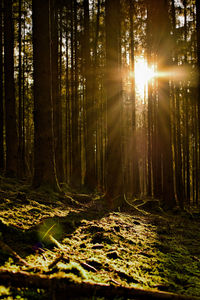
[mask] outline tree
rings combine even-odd
[[[180,124],[181,126],[180,117],[180,99],[178,89],[175,83],[174,84],[173,94],[174,112],[174,145],[175,175],[175,179],[176,193],[178,204],[179,204],[181,208],[183,208],[184,198],[184,191],[182,173],[183,175],[182,168],[182,157],[181,152],[182,154],[181,143],[181,129]],[[174,63],[176,66],[178,62],[177,51],[177,40],[178,40],[176,28],[176,11],[175,4],[174,0],[172,0],[171,7],[172,26],[173,36],[173,47],[174,45],[173,53],[174,59]]]
[[[176,205],[174,190],[173,175],[173,164],[172,149],[171,126],[170,95],[169,78],[160,76],[158,79],[158,86],[157,95],[158,101],[156,111],[157,118],[156,132],[157,130],[156,143],[157,149],[153,149],[158,155],[154,161],[158,167],[152,168],[155,170],[154,179],[154,184],[155,188],[154,193],[155,195],[161,193],[165,205],[172,207]],[[158,74],[161,74],[170,68],[171,62],[171,55],[172,45],[170,35],[170,24],[168,12],[168,1],[162,0],[158,2],[154,0],[149,0],[148,4],[151,8],[151,17],[149,26],[151,26],[151,42],[153,46],[152,50],[156,59]],[[161,185],[161,179],[162,181],[162,188]],[[157,158],[158,162],[155,162]],[[160,172],[160,175],[157,173]]]
[[[50,44],[51,39],[50,30],[50,1],[46,0],[42,1],[38,0],[33,0],[32,4],[33,12],[33,54],[34,76],[34,126],[35,130],[34,137],[34,169],[33,186],[38,187],[41,185],[47,185],[58,191],[59,187],[57,180],[55,164],[55,158],[53,136],[53,113],[52,109],[53,105],[52,101],[51,78],[51,67]]]
[[[159,135],[161,145],[163,182],[163,198],[164,202],[167,206],[172,207],[176,205],[175,197],[174,193],[173,172],[172,144],[171,133],[170,106],[170,99],[169,78],[158,78],[158,99],[160,124],[160,137]],[[157,21],[158,21],[157,25],[159,29],[158,36],[157,46],[158,64],[158,72],[162,72],[166,70],[171,64],[171,50],[172,48],[170,34],[170,25],[168,11],[168,1],[164,0],[159,1],[158,10]]]
[[[3,36],[2,11],[2,0],[0,0],[0,170],[3,170],[4,168],[4,140],[3,136],[4,126],[4,115],[3,98],[3,45],[2,40]]]
[[[200,2],[197,0],[196,1],[196,23],[197,41],[197,61],[198,79],[197,94],[197,98],[198,116],[198,135],[200,138],[200,29],[199,31],[200,25]],[[200,163],[200,142],[199,145],[199,150],[198,148],[199,154],[198,161],[197,168],[198,166],[198,171],[199,173]],[[199,190],[199,182],[197,185],[197,189],[196,194],[197,192],[197,198],[200,193]],[[200,178],[199,176],[198,174],[198,178]]]
[[[16,112],[15,88],[14,75],[14,58],[13,54],[14,50],[14,33],[12,11],[12,0],[4,0],[4,36],[6,37],[4,40],[4,49],[5,53],[4,58],[5,85],[5,117],[6,139],[6,172],[7,176],[13,177],[17,175],[17,156],[18,142],[17,135]]]
[[[53,126],[54,134],[55,156],[56,168],[58,179],[60,182],[64,180],[63,168],[64,168],[63,162],[62,143],[62,124],[61,119],[62,121],[61,102],[61,95],[59,91],[59,83],[58,60],[58,5],[55,0],[51,0],[51,63],[52,69],[51,67],[52,81],[52,89],[53,111]]]
[[[78,78],[78,40],[77,29],[78,25],[77,14],[77,0],[71,0],[71,94],[72,116],[72,150],[71,148],[72,155],[72,165],[71,184],[73,187],[80,188],[82,179],[81,148],[81,141],[79,133],[79,106],[78,83],[79,85]]]
[[[86,132],[86,167],[85,184],[90,190],[94,190],[96,186],[95,158],[95,135],[94,124],[95,126],[94,119],[94,99],[92,93],[92,70],[91,66],[90,47],[90,39],[89,6],[89,0],[84,0],[83,4],[84,6],[84,70],[86,81],[85,85],[86,107],[86,125],[87,123]]]
[[[131,93],[132,113],[132,129],[131,146],[130,150],[129,155],[131,155],[131,167],[132,165],[131,171],[132,175],[131,178],[132,194],[135,195],[139,194],[140,190],[139,178],[138,163],[137,147],[136,142],[136,112],[135,81],[135,76],[132,76],[131,81]],[[130,55],[131,71],[134,75],[135,52],[134,54],[134,32],[133,19],[135,15],[135,2],[131,0],[129,0],[129,4],[130,30]]]
[[[107,108],[107,135],[106,158],[106,197],[112,205],[112,199],[120,199],[123,193],[122,157],[121,148],[122,144],[121,139],[121,85],[120,58],[120,0],[106,0],[105,5],[105,15],[106,37],[106,86]]]
[[[18,73],[18,131],[19,135],[18,150],[18,176],[20,177],[24,176],[25,172],[25,160],[23,148],[23,138],[24,140],[23,131],[23,116],[22,97],[22,2],[23,1],[19,0],[19,19],[18,26],[19,24],[18,35],[18,44],[19,54]]]

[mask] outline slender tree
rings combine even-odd
[[[21,177],[24,175],[25,169],[25,163],[23,149],[23,116],[22,97],[22,1],[20,0],[19,0],[18,6],[19,4],[19,15],[18,20],[19,18],[18,24],[19,28],[18,29],[18,44],[19,54],[18,73],[18,131],[19,135],[18,150],[18,176]]]
[[[3,13],[2,8],[2,0],[0,0],[0,170],[3,170],[4,168],[4,139],[3,135],[4,127],[4,114],[3,97],[3,45],[2,41],[3,37],[3,30],[2,17]]]
[[[95,131],[94,124],[95,126],[94,119],[94,99],[92,96],[92,69],[90,53],[90,33],[89,10],[89,0],[84,0],[83,4],[84,6],[84,66],[86,82],[85,92],[86,100],[86,120],[87,124],[86,135],[86,167],[85,184],[90,190],[94,190],[96,186],[95,160]]]
[[[196,0],[196,23],[197,41],[197,63],[198,77],[197,96],[198,117],[198,137],[200,137],[200,29],[199,31],[200,25],[200,4],[199,0]],[[200,142],[199,144],[198,155],[199,153],[197,160],[198,160],[197,164],[198,170],[199,173],[200,165]],[[196,191],[197,197],[196,201],[197,203],[198,196],[200,193],[199,188],[199,184],[197,181],[196,187],[197,185]],[[200,178],[199,176],[198,174],[198,178]]]
[[[14,48],[14,32],[12,10],[12,0],[4,0],[4,36],[6,37],[4,40],[4,49],[5,53],[4,58],[5,85],[5,109],[6,141],[6,172],[7,176],[11,176],[12,177],[17,175],[17,154],[18,142],[17,135],[16,112],[15,88],[14,75],[14,54],[13,56]]]
[[[158,198],[162,198],[162,179],[161,164],[162,166],[161,157],[161,150],[159,130],[160,130],[160,122],[158,108],[158,101],[157,92],[155,84],[151,84],[149,81],[148,88],[148,149],[148,194],[152,195],[151,186],[153,180],[153,193],[154,197]],[[157,60],[157,54],[159,35],[159,28],[157,20],[159,13],[158,8],[155,1],[147,0],[147,54],[148,64],[153,62],[156,66]],[[152,156],[152,173],[153,177],[151,181],[151,154]]]
[[[173,93],[174,99],[174,111],[175,109],[174,115],[175,113],[174,120],[174,148],[175,170],[175,175],[176,193],[178,204],[179,204],[181,208],[183,208],[184,198],[184,192],[182,172],[182,152],[181,133],[181,129],[180,124],[181,126],[180,117],[180,98],[178,90],[178,88],[174,82],[174,88]],[[173,38],[173,43],[174,49],[173,53],[174,59],[174,64],[176,65],[178,64],[177,49],[177,38],[178,40],[176,29],[176,16],[175,5],[174,0],[172,0],[171,7],[172,24]]]
[[[110,202],[112,204],[113,199],[121,199],[123,192],[122,158],[121,147],[122,143],[121,138],[121,85],[120,58],[120,0],[106,0],[105,5],[105,14],[106,36],[106,82],[107,104],[107,138],[106,161],[106,197]]]
[[[167,206],[172,207],[176,205],[175,197],[174,192],[173,171],[172,148],[171,130],[170,109],[170,101],[169,78],[158,78],[158,89],[160,128],[160,138],[162,158],[163,188],[163,198],[164,202]],[[160,0],[158,7],[159,8],[157,17],[158,23],[159,32],[157,44],[158,66],[158,71],[162,72],[166,69],[171,65],[171,50],[172,48],[170,34],[170,25],[168,11],[168,1],[164,0]]]
[[[129,154],[130,156],[131,154],[131,166],[132,166],[131,170],[132,176],[131,182],[132,190],[132,194],[135,195],[139,194],[140,190],[139,177],[138,162],[138,158],[136,140],[136,107],[135,86],[135,65],[134,67],[135,61],[134,40],[134,27],[133,23],[135,15],[135,2],[131,0],[129,0],[129,5],[130,5],[129,9],[130,25],[130,53],[131,71],[134,76],[131,77],[131,92],[132,114],[132,126],[131,147]]]
[[[59,78],[59,69],[58,62],[59,58],[58,51],[58,5],[55,0],[51,0],[51,59],[52,89],[53,111],[53,125],[54,135],[55,155],[56,167],[58,179],[60,182],[64,180],[63,169],[64,168],[62,156],[62,131],[61,120],[62,120],[61,113],[62,115],[61,108],[61,103],[60,84],[61,78]]]
[[[42,1],[38,0],[33,0],[32,4],[33,16],[33,52],[34,74],[34,126],[35,130],[34,137],[34,169],[33,186],[37,187],[41,185],[47,185],[52,187],[53,189],[58,190],[59,188],[56,175],[55,160],[53,137],[53,118],[52,109],[53,105],[52,101],[51,84],[51,67],[50,44],[50,1],[46,0]]]
[[[72,147],[71,151],[72,157],[72,164],[71,185],[74,187],[80,187],[81,185],[82,174],[81,157],[81,153],[80,149],[81,141],[79,135],[79,106],[78,83],[78,44],[77,27],[78,23],[77,16],[77,0],[73,1],[71,0],[71,92],[72,114]]]

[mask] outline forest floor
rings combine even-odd
[[[25,183],[1,177],[0,182],[0,299],[51,299],[51,291],[40,286],[36,288],[31,287],[31,281],[23,288],[23,282],[19,283],[21,273],[25,274],[28,282],[32,275],[67,278],[70,282],[112,285],[139,288],[150,290],[171,292],[191,296],[200,296],[200,214],[196,212],[181,212],[177,210],[165,212],[160,208],[158,201],[150,199],[134,200],[130,209],[117,209],[113,211],[106,210],[100,195],[85,195],[66,192],[62,195],[43,190],[33,191]],[[11,274],[19,274],[18,278],[19,288],[15,287],[15,278]],[[11,286],[6,285],[5,274],[9,274]],[[107,299],[89,295],[83,299]],[[82,299],[79,294],[78,299]]]

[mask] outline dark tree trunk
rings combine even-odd
[[[34,169],[33,186],[38,187],[42,185],[46,185],[56,190],[60,189],[59,188],[56,175],[55,160],[53,134],[53,119],[51,85],[51,70],[50,47],[50,0],[33,0],[33,47],[34,79],[34,126],[35,130],[34,143]]]
[[[152,125],[152,104],[153,100],[152,93],[152,83],[150,80],[148,83],[148,107],[147,118],[148,122],[147,136],[148,140],[147,145],[148,149],[146,150],[148,151],[147,156],[147,194],[148,196],[152,196],[152,149],[153,145],[152,144],[152,129],[151,131]],[[149,10],[149,5],[147,8],[147,62],[149,66],[151,62],[151,54],[152,48],[151,50],[150,35],[150,29]]]
[[[197,40],[197,61],[198,75],[198,79],[197,96],[198,114],[198,135],[200,138],[200,29],[199,31],[200,25],[200,1],[198,0],[196,0],[196,22]],[[199,174],[200,166],[200,144],[199,142],[199,147],[198,151],[199,151],[197,166],[198,166],[198,172]],[[197,194],[197,200],[200,193],[199,188],[199,184],[198,183],[196,192]]]
[[[136,110],[135,89],[135,77],[136,76],[132,76],[131,81],[131,92],[132,114],[132,129],[131,144],[130,142],[131,147],[129,153],[128,152],[129,158],[131,155],[131,192],[134,196],[140,193],[140,188],[139,178],[138,159],[137,147],[136,136]],[[134,1],[130,0],[129,2],[130,8],[129,14],[130,18],[130,45],[131,71],[133,75],[134,75],[135,68],[134,66],[135,62],[134,43],[134,31],[133,20],[135,12],[134,11]]]
[[[172,144],[171,133],[170,107],[170,99],[169,84],[168,79],[161,79],[161,77],[158,81],[158,88],[159,110],[159,116],[162,121],[160,121],[160,137],[162,158],[163,176],[163,200],[166,206],[172,207],[176,205],[175,197],[174,193],[173,170]],[[158,24],[157,24],[160,33],[158,37],[158,42],[157,46],[158,54],[158,71],[162,71],[170,66],[171,62],[170,58],[171,52],[172,47],[170,37],[170,28],[168,12],[168,1],[163,0],[159,2],[159,9]]]
[[[95,34],[93,50],[94,54],[93,66],[92,75],[92,92],[93,104],[96,109],[94,115],[96,119],[96,171],[96,183],[98,184],[98,188],[103,185],[102,184],[103,180],[102,177],[103,171],[101,168],[101,163],[103,152],[102,146],[101,127],[102,129],[101,121],[102,109],[99,95],[97,95],[97,88],[99,85],[97,78],[98,62],[99,64],[97,50],[99,38],[100,16],[100,0],[98,0],[97,3],[97,12],[96,19]]]
[[[159,181],[154,183],[158,188],[162,179],[162,196],[164,204],[169,207],[172,207],[176,205],[175,197],[174,193],[173,170],[172,141],[171,133],[170,102],[169,79],[160,77],[158,80],[158,110],[157,129],[158,133],[157,138],[157,148],[158,146],[157,161],[160,157],[161,159],[159,167],[155,169],[161,170],[160,175],[156,176],[155,179]],[[162,0],[158,2],[154,0],[149,0],[148,3],[151,9],[151,16],[150,20],[151,32],[152,34],[151,41],[155,57],[157,58],[158,72],[164,72],[171,64],[171,59],[170,59],[172,47],[170,35],[170,25],[168,11],[168,1]],[[155,196],[157,196],[155,192],[154,190]]]
[[[149,193],[150,193],[152,182],[153,180],[153,193],[154,197],[159,198],[162,196],[162,183],[161,160],[161,156],[160,133],[160,126],[159,109],[157,97],[156,92],[156,86],[154,85],[150,86],[150,83],[148,87],[149,88],[148,93],[148,118],[149,122],[148,126],[150,126],[148,136],[149,141],[148,142],[148,187]],[[157,32],[159,30],[159,26],[157,26],[157,4],[156,6],[157,1],[153,0],[147,0],[147,8],[148,18],[147,22],[148,42],[148,63],[152,63],[152,59],[155,65],[156,63],[157,44],[159,39]],[[152,181],[151,178],[151,154],[152,156]],[[152,136],[152,143],[151,140],[151,134]]]
[[[61,6],[59,12],[60,17],[59,24],[59,103],[59,108],[58,106],[59,112],[59,135],[58,150],[57,175],[59,179],[59,181],[63,182],[64,180],[65,175],[64,174],[64,164],[63,145],[63,122],[62,103],[62,61],[63,55],[62,55],[63,33],[63,24],[62,26],[63,18],[63,11]]]
[[[182,161],[181,138],[180,117],[180,99],[178,89],[175,83],[174,85],[174,93],[175,109],[174,116],[175,120],[174,125],[174,147],[175,169],[175,175],[176,193],[178,204],[179,204],[182,209],[184,205],[184,199],[182,171]],[[171,10],[172,22],[173,37],[174,55],[174,62],[177,66],[178,61],[177,54],[177,48],[176,41],[177,43],[176,24],[176,16],[175,5],[174,0],[172,0],[172,6]]]
[[[120,62],[120,0],[107,0],[105,8],[106,17],[105,21],[106,29],[106,81],[107,103],[107,138],[106,161],[106,197],[112,206],[112,199],[120,199],[123,193],[122,159],[121,148],[122,143],[121,140],[121,85]]]
[[[2,41],[3,37],[3,29],[2,18],[3,14],[2,9],[2,0],[0,0],[0,169],[1,171],[4,170],[4,130],[4,114],[3,95],[3,45]]]
[[[84,3],[84,70],[86,81],[85,91],[86,101],[85,99],[86,105],[86,125],[87,123],[86,132],[86,165],[85,184],[90,190],[94,190],[96,186],[95,160],[95,143],[94,112],[94,100],[92,96],[92,72],[91,65],[90,48],[90,44],[89,11],[89,0],[84,0],[83,5]]]
[[[62,128],[61,123],[62,125],[61,108],[61,99],[59,79],[62,80],[59,77],[58,58],[58,9],[57,4],[55,0],[51,0],[51,61],[52,83],[52,89],[53,111],[53,126],[54,134],[55,156],[56,168],[58,179],[61,182],[64,178],[63,172],[62,145]]]
[[[23,1],[19,0],[19,19],[18,26],[19,26],[18,33],[18,44],[19,54],[18,73],[18,132],[19,136],[18,151],[18,175],[19,177],[23,177],[25,172],[25,159],[23,151],[23,127],[22,129],[23,123],[23,116],[22,97],[22,37],[21,39],[22,33],[22,2]]]
[[[69,57],[68,53],[69,49],[69,31],[67,22],[68,18],[68,10],[66,13],[66,129],[65,148],[65,168],[66,180],[68,184],[70,182],[71,168],[71,124],[70,115],[71,111],[70,106],[71,108],[70,101],[70,86],[69,61]]]
[[[6,113],[5,117],[6,133],[6,172],[7,176],[11,176],[12,177],[17,175],[17,157],[18,143],[17,136],[16,113],[16,105],[15,94],[14,71],[14,58],[13,54],[14,50],[14,32],[12,12],[12,0],[4,0],[4,36],[6,37],[4,41],[4,47],[5,53],[4,60],[5,82],[5,109]]]
[[[72,31],[71,42],[71,47],[72,55],[71,59],[72,63],[72,72],[71,76],[72,84],[72,168],[71,185],[74,187],[79,188],[81,185],[82,174],[81,169],[82,168],[81,163],[81,153],[80,149],[81,141],[79,135],[79,106],[78,83],[78,49],[77,22],[77,0],[73,1],[71,1],[72,19],[71,18],[72,26],[73,26],[71,30],[73,31],[74,29],[74,35]],[[74,22],[74,27],[73,24],[73,20]]]

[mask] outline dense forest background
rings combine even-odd
[[[68,1],[42,0],[0,0],[0,169],[7,177],[28,178],[32,183],[33,187],[48,186],[58,191],[68,186],[74,189],[89,192],[100,191],[105,193],[105,198],[109,205],[120,205],[127,199],[140,196],[147,196],[162,199],[164,205],[171,207],[178,205],[182,208],[199,205],[200,193],[200,31],[200,2],[192,0],[104,0],[74,0]]]

